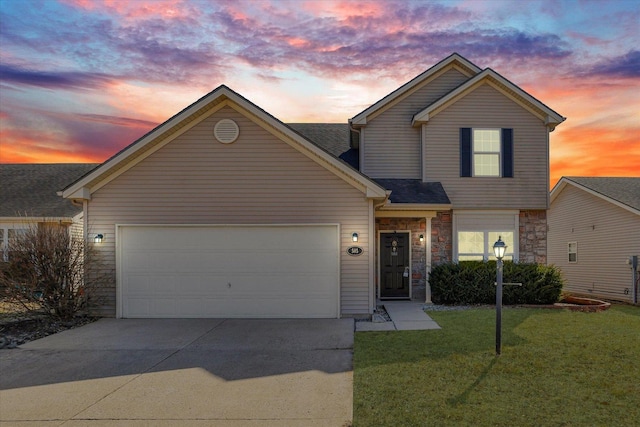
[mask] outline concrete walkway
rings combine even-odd
[[[441,329],[439,325],[425,313],[423,309],[425,305],[424,303],[411,301],[385,301],[381,303],[384,307],[392,321],[384,322],[356,322],[356,331],[382,331],[405,330],[418,330]]]

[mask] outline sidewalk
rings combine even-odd
[[[440,326],[425,313],[423,309],[425,304],[420,302],[406,301],[385,301],[381,303],[384,307],[392,321],[382,322],[356,322],[356,332],[365,331],[382,331],[405,330],[419,330],[440,329]]]

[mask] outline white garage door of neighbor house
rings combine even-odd
[[[239,317],[258,318],[334,318],[339,316],[339,285],[340,281],[339,230],[337,225],[271,226],[126,226],[118,226],[118,292],[119,316],[133,318]]]

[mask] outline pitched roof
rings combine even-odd
[[[423,84],[443,70],[451,66],[454,66],[461,70],[470,77],[480,72],[482,70],[471,62],[457,53],[456,52],[444,59],[387,95],[349,120],[354,126],[359,125],[365,125],[367,122],[367,117],[383,109],[413,92]]]
[[[19,217],[70,218],[82,211],[81,207],[73,205],[70,201],[60,198],[56,193],[67,185],[95,168],[98,164],[86,164],[0,164],[0,217]]]
[[[428,120],[483,84],[490,84],[498,90],[513,99],[543,120],[548,127],[552,130],[566,119],[562,116],[531,95],[526,92],[490,68],[487,68],[466,81],[462,84],[428,106],[424,109],[413,116],[412,123],[415,126],[428,121]]]
[[[358,150],[350,148],[350,131],[348,123],[287,123],[288,126],[306,138],[338,158],[342,160],[359,171],[359,161]]]
[[[551,200],[552,202],[567,184],[576,186],[597,196],[605,199],[617,205],[640,214],[640,177],[563,177],[554,187],[551,193]]]
[[[349,128],[347,123],[287,123],[287,125],[306,138],[320,146],[332,154],[337,157],[349,149]]]
[[[391,192],[390,199],[391,203],[413,204],[432,205],[450,205],[451,203],[441,183],[439,182],[423,182],[418,179],[375,179],[375,181]]]
[[[63,189],[62,197],[73,199],[90,199],[92,193],[122,173],[165,145],[212,113],[225,106],[230,106],[260,124],[264,129],[273,134],[289,145],[366,193],[369,198],[385,198],[385,190],[369,178],[341,162],[337,162],[333,156],[322,148],[295,131],[270,114],[226,86],[221,85],[128,146],[99,166],[90,173]]]

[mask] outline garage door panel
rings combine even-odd
[[[233,227],[119,226],[119,289],[122,317],[338,317],[339,279],[339,234],[337,225],[322,226]]]

